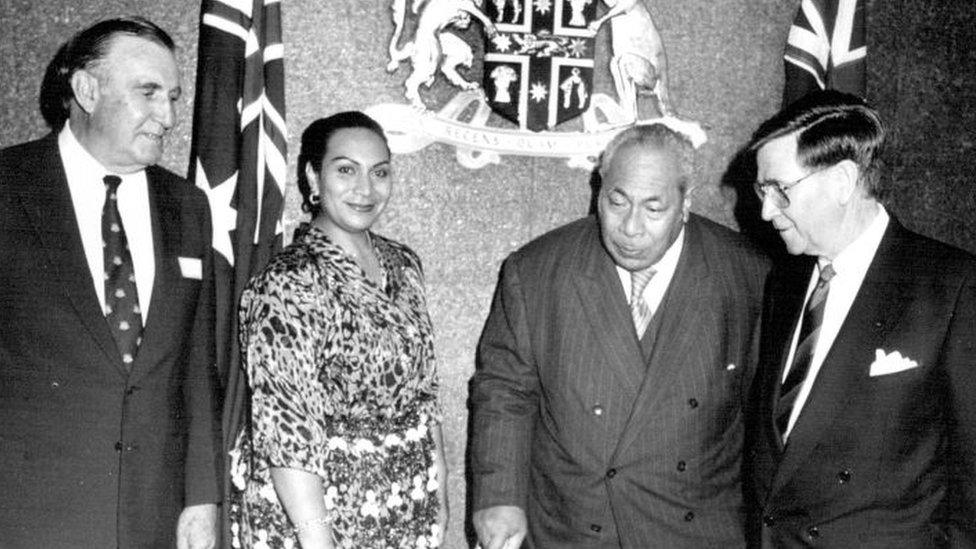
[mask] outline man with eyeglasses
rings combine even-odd
[[[877,112],[855,96],[825,90],[804,97],[763,124],[753,138],[759,176],[755,189],[762,202],[762,217],[778,231],[793,258],[775,269],[766,288],[759,367],[750,408],[747,460],[755,512],[750,521],[755,547],[825,546],[830,547],[976,547],[976,260],[965,252],[908,231],[882,205],[883,184],[878,164],[886,133]]]

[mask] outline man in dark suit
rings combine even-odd
[[[601,162],[596,217],[586,217],[548,233],[515,252],[506,261],[479,347],[477,371],[471,382],[472,441],[470,450],[475,528],[484,549],[528,547],[649,548],[741,547],[745,545],[743,500],[740,485],[744,401],[754,370],[762,287],[767,269],[766,260],[733,231],[689,213],[690,148],[685,140],[662,124],[625,129],[608,145]]]
[[[763,218],[773,224],[796,259],[776,268],[767,291],[754,413],[750,413],[749,458],[757,512],[752,523],[756,546],[777,547],[976,547],[976,262],[971,255],[908,231],[882,207],[878,158],[886,133],[876,111],[854,96],[829,91],[812,93],[766,122],[754,137]]]
[[[43,111],[56,131],[41,139],[0,151],[0,472],[0,546],[5,548],[208,547],[215,545],[220,445],[212,346],[213,296],[209,209],[204,195],[181,178],[154,165],[161,157],[163,137],[175,123],[175,104],[181,92],[172,39],[145,19],[131,18],[102,21],[76,35],[59,52],[45,80]]]

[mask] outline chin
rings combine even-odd
[[[615,264],[626,270],[633,272],[634,271],[640,271],[649,267],[654,263],[643,259],[622,257],[617,255],[613,255],[612,258]]]

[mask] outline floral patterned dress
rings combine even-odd
[[[299,547],[297,536],[271,484],[269,467],[287,467],[313,472],[321,477],[337,547],[374,548],[435,547],[440,541],[434,437],[430,426],[440,421],[430,319],[427,313],[419,258],[407,247],[374,234],[370,237],[385,274],[384,288],[367,278],[361,268],[319,229],[303,225],[296,234],[295,242],[274,258],[263,273],[251,281],[242,298],[240,314],[241,342],[251,390],[251,430],[240,434],[231,453],[233,492],[231,504],[233,546],[258,548]]]

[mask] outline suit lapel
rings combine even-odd
[[[44,149],[42,157],[47,160],[31,167],[37,170],[23,179],[30,187],[22,197],[21,202],[29,217],[43,249],[48,255],[48,265],[56,272],[66,298],[71,304],[80,322],[118,372],[123,373],[124,369],[119,352],[110,331],[99,303],[83,246],[73,205],[57,143],[57,135],[52,133],[39,143]]]
[[[627,396],[626,401],[632,402],[643,377],[643,360],[623,289],[613,262],[600,242],[598,229],[594,223],[593,230],[586,233],[581,241],[578,273],[574,278],[582,308],[590,324],[591,333],[596,334],[602,348],[605,368],[613,375],[619,378],[621,391]]]
[[[789,260],[777,277],[775,289],[769,292],[768,298],[771,302],[771,309],[768,321],[764,325],[764,346],[762,360],[773,374],[762,380],[766,384],[761,394],[765,395],[763,433],[771,447],[782,451],[784,447],[775,422],[775,409],[780,393],[780,384],[788,359],[793,336],[801,317],[807,287],[816,261],[805,256],[794,260]]]
[[[638,393],[625,428],[614,454],[619,455],[633,443],[648,423],[663,392],[673,385],[670,381],[680,374],[682,369],[700,363],[699,354],[705,346],[695,332],[688,330],[688,326],[712,325],[701,318],[705,315],[715,314],[715,296],[709,281],[707,259],[703,251],[699,229],[693,218],[686,226],[684,247],[665,297],[654,316],[661,315],[656,341],[648,361],[643,360]]]
[[[152,168],[146,170],[154,254],[155,273],[149,312],[144,321],[143,338],[131,373],[132,383],[145,374],[153,364],[159,364],[170,345],[172,338],[179,336],[179,306],[181,296],[174,293],[181,279],[178,262],[181,233],[181,220],[180,204],[173,200],[164,181],[154,175]]]
[[[892,277],[898,276],[896,262],[891,259],[897,255],[900,226],[892,219],[836,338],[826,356],[805,404],[790,435],[774,484],[774,490],[783,484],[810,453],[851,400],[858,395],[869,378],[868,371],[876,349],[883,346],[884,336],[890,324],[902,316],[906,301],[899,298],[899,284],[892,284]]]

